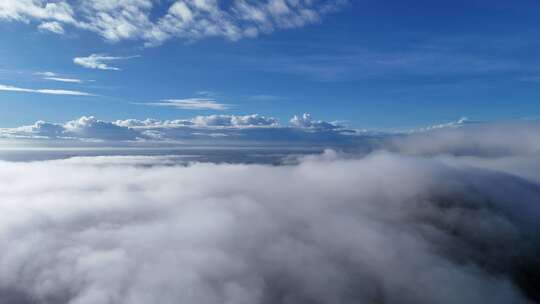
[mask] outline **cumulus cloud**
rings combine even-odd
[[[83,96],[93,96],[95,95],[85,92],[71,90],[55,89],[32,89],[16,87],[17,86],[4,85],[0,84],[0,91],[16,92],[27,93],[34,93],[52,95],[60,95]]]
[[[119,142],[128,141],[165,143],[185,143],[211,145],[243,144],[248,146],[264,144],[286,146],[328,147],[344,149],[358,153],[367,153],[379,150],[386,150],[406,155],[433,156],[474,157],[509,158],[499,164],[503,167],[508,167],[510,162],[515,163],[516,168],[526,166],[518,157],[533,157],[540,154],[540,123],[536,121],[506,122],[475,122],[455,124],[449,124],[445,127],[429,128],[399,133],[351,129],[338,124],[314,119],[308,114],[294,116],[288,124],[282,124],[275,118],[254,114],[252,115],[219,115],[197,116],[192,118],[167,120],[147,119],[128,119],[109,122],[100,120],[92,116],[84,117],[65,123],[53,123],[41,121],[29,126],[0,129],[0,138],[7,140],[13,138],[66,139],[87,141],[93,139],[98,141]],[[62,131],[50,133],[49,126],[59,126]]]
[[[113,1],[103,0],[83,0],[73,3],[63,0],[3,0],[0,6],[0,19],[11,21],[29,22],[34,20],[42,22],[39,27],[59,34],[64,33],[64,24],[83,30],[95,32],[107,40],[113,42],[124,40],[142,40],[148,45],[155,45],[175,37],[190,40],[195,40],[213,36],[221,36],[233,41],[246,37],[255,37],[263,33],[270,33],[277,29],[296,28],[319,22],[322,17],[343,7],[348,2],[344,0],[276,0],[254,1],[240,0],[234,1],[208,0],[179,0],[168,2],[145,0],[117,0]],[[155,11],[161,11],[164,13],[156,15]]]
[[[108,65],[108,62],[130,59],[140,57],[138,56],[129,56],[125,57],[111,56],[99,54],[91,54],[90,56],[84,57],[77,57],[73,59],[74,63],[81,66],[85,68],[103,70],[112,70],[119,71],[120,68]]]
[[[199,116],[195,117],[192,121],[195,125],[204,126],[208,126],[241,127],[252,127],[256,126],[271,127],[278,126],[278,120],[272,117],[267,117],[256,114],[251,115],[242,116],[228,115],[221,115]]]
[[[141,104],[151,106],[157,106],[170,107],[179,109],[192,110],[225,110],[229,109],[230,105],[225,104],[217,102],[215,99],[209,98],[188,98],[186,99],[169,99],[163,100],[159,102],[145,103],[138,103]]]
[[[92,116],[84,116],[75,120],[69,121],[64,124],[51,123],[43,121],[38,121],[32,125],[15,128],[5,129],[0,129],[0,137],[11,138],[62,139],[87,140],[113,140],[117,141],[130,140],[136,140],[140,134],[130,128],[125,127],[109,122],[99,120]]]
[[[295,126],[281,126],[276,118],[254,114],[252,115],[219,115],[199,116],[189,119],[163,120],[148,119],[144,120],[131,119],[108,122],[99,120],[94,117],[84,117],[62,124],[47,123],[40,121],[33,125],[16,128],[0,129],[0,137],[7,138],[43,138],[48,137],[52,139],[59,138],[81,139],[86,140],[91,139],[112,141],[139,140],[154,141],[205,140],[210,139],[215,142],[236,141],[252,142],[257,141],[272,143],[277,141],[284,142],[330,142],[334,140],[339,141],[344,138],[343,129],[308,129]],[[60,126],[62,132],[50,133],[48,128],[52,125]]]
[[[331,130],[339,128],[340,127],[334,124],[322,121],[313,120],[310,114],[309,113],[305,113],[301,116],[295,115],[290,121],[291,125],[301,128],[312,129],[316,129]]]
[[[30,136],[35,136],[39,138],[54,138],[64,135],[64,129],[62,125],[59,124],[49,123],[41,120],[36,122],[32,125],[19,127],[20,128],[16,128],[9,130],[5,130],[10,134],[14,135],[21,134],[27,134]]]
[[[0,289],[0,297],[9,303],[271,303],[505,303],[530,303],[538,300],[540,197],[540,185],[502,173],[446,164],[435,159],[378,153],[358,159],[345,159],[330,151],[322,156],[310,156],[294,166],[232,165],[198,164],[187,166],[172,166],[161,158],[77,158],[59,161],[20,163],[0,162],[0,232]]]
[[[113,123],[99,120],[92,116],[88,117],[82,117],[76,120],[70,121],[63,126],[67,134],[76,138],[85,138],[111,140],[133,140],[137,138],[138,133],[132,130],[132,129],[119,126]]]

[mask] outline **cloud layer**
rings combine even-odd
[[[175,37],[190,40],[195,40],[213,36],[221,36],[233,41],[246,37],[255,37],[263,33],[269,33],[277,29],[295,28],[319,22],[322,17],[341,8],[348,1],[342,0],[269,0],[261,1],[239,0],[231,1],[209,0],[179,0],[165,3],[149,0],[136,0],[132,1],[120,0],[109,1],[105,0],[84,0],[75,2],[42,0],[3,0],[0,4],[0,20],[25,22],[38,21],[40,29],[59,34],[66,33],[66,26],[94,32],[111,42],[126,40],[142,40],[148,45],[155,45]]]
[[[0,245],[5,249],[0,254],[0,296],[9,304],[85,303],[279,303],[525,303],[538,298],[540,210],[540,185],[500,172],[482,170],[423,157],[409,157],[386,153],[377,153],[358,159],[345,159],[330,150],[323,155],[308,157],[295,166],[281,166],[196,164],[189,166],[161,166],[168,163],[164,158],[115,157],[80,158],[58,161],[19,163],[0,162]]]
[[[429,156],[445,155],[464,157],[483,157],[498,158],[540,155],[540,123],[536,121],[490,122],[479,122],[463,119],[453,122],[408,131],[388,132],[352,129],[337,123],[318,120],[306,113],[302,115],[295,115],[288,123],[282,124],[275,118],[256,114],[248,115],[220,115],[198,116],[187,119],[161,120],[151,119],[128,119],[109,122],[90,116],[86,116],[64,123],[55,123],[39,121],[31,125],[0,129],[0,137],[7,145],[13,140],[39,140],[52,143],[60,140],[62,145],[77,141],[92,142],[98,145],[122,145],[127,143],[131,146],[151,144],[159,146],[170,144],[237,145],[255,146],[266,145],[318,147],[338,148],[357,153],[367,153],[379,150],[386,150],[403,154]]]
[[[346,142],[346,137],[356,133],[341,126],[319,121],[308,123],[306,119],[303,124],[280,125],[277,119],[254,114],[245,116],[225,115],[198,116],[191,119],[165,120],[166,121],[149,119],[145,120],[130,119],[111,122],[102,121],[94,117],[84,117],[61,124],[39,121],[32,125],[15,128],[0,129],[0,138],[12,139],[16,138],[33,139],[64,139],[79,140],[124,141],[210,141],[223,143],[227,141],[264,142],[287,142],[296,141],[301,142],[312,141],[328,142],[342,139]],[[308,113],[303,117],[311,119]]]

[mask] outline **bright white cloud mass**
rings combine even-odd
[[[479,169],[472,160],[464,164],[459,158],[447,159],[379,152],[363,156],[349,156],[327,151],[324,155],[304,157],[297,165],[282,166],[207,164],[176,165],[167,157],[110,157],[78,158],[40,162],[0,162],[0,244],[5,250],[0,251],[0,293],[3,303],[31,304],[68,303],[92,304],[175,303],[438,303],[446,304],[509,303],[529,303],[538,297],[538,278],[540,246],[540,184],[500,169]],[[73,129],[86,122],[73,122]]]
[[[119,304],[146,303],[416,303],[470,304],[483,303],[532,303],[539,300],[540,246],[540,126],[539,122],[457,124],[411,133],[390,134],[358,133],[303,115],[294,117],[286,127],[275,119],[258,115],[237,116],[225,115],[200,116],[183,120],[121,120],[109,123],[88,116],[59,125],[40,121],[31,126],[2,130],[3,137],[61,138],[119,140],[190,138],[202,133],[255,138],[262,143],[280,138],[290,143],[315,136],[320,142],[326,133],[335,145],[353,137],[358,139],[348,154],[327,149],[323,154],[283,158],[280,165],[249,164],[252,158],[247,153],[233,164],[195,161],[188,155],[128,156],[78,157],[49,161],[16,162],[0,161],[0,246],[7,249],[0,252],[0,298],[7,304],[89,303]]]
[[[84,0],[80,1],[52,0],[1,0],[0,5],[0,19],[24,22],[39,22],[38,28],[58,34],[62,34],[73,28],[95,32],[107,40],[114,42],[125,40],[142,40],[148,45],[154,45],[175,37],[190,40],[195,40],[213,36],[221,36],[233,41],[246,37],[255,37],[262,33],[269,33],[277,29],[282,29],[300,27],[320,21],[323,16],[336,10],[346,4],[347,0],[273,0],[257,1],[239,0],[231,1],[209,0],[180,0],[172,1],[132,0]]]

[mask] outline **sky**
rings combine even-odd
[[[199,0],[160,1],[144,0],[129,1],[5,0],[0,5],[0,128],[12,128],[32,124],[39,120],[62,123],[88,115],[107,121],[154,118],[159,120],[190,119],[197,116],[220,115],[264,115],[287,125],[292,116],[307,113],[323,121],[337,122],[351,128],[385,129],[410,128],[457,120],[463,117],[481,121],[535,119],[540,115],[540,104],[537,99],[540,88],[540,43],[538,36],[540,5],[537,1],[512,2],[499,0],[435,1],[370,0],[360,1],[300,0],[235,1]]]
[[[364,303],[519,304],[540,303],[540,104],[537,99],[540,88],[540,1],[475,0],[0,0],[0,249],[0,297],[2,304],[118,304],[177,303],[294,304]]]

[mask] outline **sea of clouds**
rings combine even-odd
[[[281,165],[243,164],[187,161],[177,156],[103,156],[27,162],[0,161],[0,304],[51,304],[228,303],[232,304],[437,303],[534,303],[540,300],[540,134],[535,123],[515,123],[444,128],[405,135],[383,137],[361,153],[328,150],[321,154],[287,158]]]

